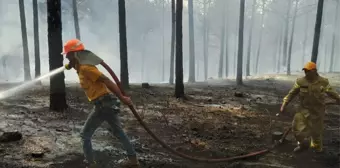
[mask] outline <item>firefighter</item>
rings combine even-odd
[[[93,156],[92,149],[91,138],[97,128],[105,121],[111,126],[113,135],[117,137],[123,145],[126,150],[128,157],[121,165],[123,167],[139,168],[139,164],[135,150],[126,134],[123,130],[118,115],[120,111],[120,101],[127,105],[131,105],[132,103],[129,97],[125,97],[121,92],[118,86],[102,73],[96,67],[102,60],[90,51],[86,50],[82,42],[77,39],[71,39],[64,44],[64,51],[62,54],[70,61],[69,64],[65,65],[66,69],[75,69],[79,77],[80,84],[89,100],[89,101],[93,103],[95,107],[94,111],[90,113],[81,131],[81,137],[83,150],[85,158],[85,162],[88,168],[92,168],[97,167]]]
[[[316,152],[323,152],[323,141],[322,143],[324,127],[325,105],[325,94],[332,98],[336,100],[339,105],[340,103],[340,98],[338,94],[330,85],[328,79],[320,76],[317,71],[316,64],[312,62],[307,62],[302,70],[305,72],[305,76],[296,80],[293,88],[289,91],[288,95],[284,97],[280,112],[284,112],[285,108],[293,98],[297,95],[299,95],[300,104],[292,122],[292,130],[297,141],[297,146],[294,150],[294,152],[298,152],[308,148],[308,146]]]

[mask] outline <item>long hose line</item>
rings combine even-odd
[[[225,158],[214,159],[208,158],[201,158],[187,155],[177,151],[173,149],[164,142],[157,136],[153,133],[139,115],[133,105],[129,105],[129,107],[131,111],[135,117],[151,137],[155,140],[164,148],[175,155],[192,161],[205,162],[213,163],[224,162],[232,161],[236,160],[243,159],[259,155],[264,154],[270,151],[272,149],[267,149],[243,155]],[[121,91],[123,95],[126,95],[124,91],[118,78],[111,68],[110,68],[104,61],[100,63],[110,74]]]

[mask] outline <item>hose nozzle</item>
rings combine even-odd
[[[64,65],[65,69],[70,70],[72,68],[68,65],[70,64],[66,64]]]

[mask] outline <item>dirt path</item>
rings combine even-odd
[[[245,81],[245,87],[235,87],[233,81],[212,81],[204,83],[199,83],[187,86],[186,91],[190,101],[179,101],[173,98],[173,88],[166,85],[153,86],[147,90],[135,85],[128,93],[132,98],[140,114],[154,132],[172,147],[180,151],[191,155],[216,158],[233,156],[264,149],[271,145],[271,132],[276,130],[280,131],[289,126],[294,107],[290,106],[290,114],[279,119],[275,118],[283,96],[292,85],[292,81],[258,80]],[[92,107],[87,101],[81,89],[75,86],[68,86],[67,91],[70,110],[62,114],[48,111],[48,87],[34,88],[24,96],[20,95],[0,102],[0,130],[7,131],[17,130],[23,134],[23,139],[17,142],[5,143],[0,143],[0,167],[24,167],[31,167],[82,168],[82,153],[79,132],[86,118]],[[151,138],[139,125],[127,108],[123,107],[121,115],[124,125],[135,146],[140,158],[143,167],[172,168],[186,167],[190,168],[246,167],[272,168],[276,167],[299,168],[339,168],[339,160],[340,137],[339,128],[339,107],[329,107],[326,121],[327,127],[325,133],[325,148],[327,152],[321,155],[316,155],[309,152],[299,155],[292,155],[294,140],[290,134],[286,144],[261,157],[231,163],[217,164],[203,164],[190,162],[177,157],[172,156]],[[124,151],[119,143],[110,133],[107,125],[103,124],[92,139],[97,159],[103,168],[115,167],[124,156]],[[38,152],[45,154],[42,158],[36,158],[31,155]]]

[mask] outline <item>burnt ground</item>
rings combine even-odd
[[[225,80],[213,80],[206,82],[186,85],[185,90],[188,100],[176,100],[173,96],[174,90],[172,85],[152,85],[148,89],[134,84],[128,93],[131,97],[139,113],[151,129],[172,148],[187,154],[200,157],[217,158],[234,156],[265,149],[271,146],[271,131],[282,131],[290,126],[295,107],[293,102],[289,107],[286,115],[278,118],[274,116],[279,110],[282,98],[293,84],[291,80],[280,80],[267,77],[261,79],[254,79],[246,80],[244,86],[236,87],[233,81]],[[30,89],[27,93],[19,95],[0,101],[0,132],[17,131],[23,134],[22,140],[14,142],[0,143],[0,168],[39,167],[64,168],[83,168],[82,162],[83,160],[79,132],[92,106],[87,100],[82,90],[77,85],[71,84],[67,86],[67,96],[70,109],[63,113],[50,112],[48,108],[49,104],[49,90],[47,86],[37,86]],[[278,168],[338,168],[340,157],[339,107],[330,105],[327,109],[326,126],[324,139],[325,153],[321,154],[315,154],[310,151],[299,154],[292,153],[295,143],[292,135],[288,135],[286,143],[266,154],[257,157],[219,164],[208,164],[193,162],[171,155],[147,134],[139,124],[126,106],[122,106],[121,116],[124,127],[135,146],[143,168],[227,168],[231,167]],[[110,134],[108,125],[104,124],[97,131],[93,138],[93,146],[96,158],[102,168],[116,167],[123,158],[125,153],[117,139]],[[2,89],[12,87],[8,85],[1,85]]]

